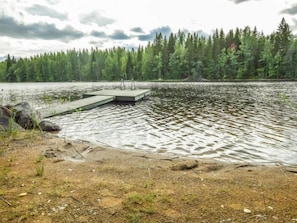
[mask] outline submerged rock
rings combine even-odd
[[[49,121],[44,120],[40,122],[39,125],[41,129],[41,130],[49,132],[60,131],[61,129],[58,125]]]

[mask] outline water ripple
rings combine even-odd
[[[119,149],[142,150],[164,153],[171,153],[198,158],[209,158],[232,162],[245,162],[297,164],[297,130],[296,126],[297,84],[293,82],[286,83],[222,83],[152,84],[153,94],[150,100],[140,102],[135,105],[124,105],[110,104],[88,111],[50,118],[64,129],[59,134],[64,137],[88,140],[94,143],[105,144]]]

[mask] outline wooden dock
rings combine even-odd
[[[128,102],[135,102],[143,99],[148,97],[151,93],[151,91],[146,89],[127,90],[122,90],[113,89],[109,90],[104,90],[92,92],[87,93],[82,96],[84,97],[88,97],[100,95],[109,96],[116,96],[115,101]]]
[[[77,111],[86,110],[94,108],[99,106],[105,104],[115,101],[126,102],[135,102],[144,99],[150,95],[151,91],[146,89],[140,90],[119,90],[113,89],[115,90],[104,90],[93,92],[87,93],[82,96],[85,98],[78,100],[61,104],[60,105],[52,106],[45,108],[37,110],[41,115],[42,118],[46,118],[54,116],[59,115],[70,113]]]

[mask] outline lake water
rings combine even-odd
[[[149,100],[140,101],[135,104],[109,104],[90,110],[54,117],[47,119],[56,123],[62,127],[59,136],[71,139],[85,140],[100,145],[107,145],[114,148],[128,150],[143,150],[158,153],[167,153],[200,159],[201,158],[213,159],[230,162],[245,162],[267,164],[279,163],[286,165],[297,165],[297,82],[280,82],[214,83],[210,82],[200,83],[142,83],[136,83],[137,88],[149,88],[153,91]],[[40,83],[18,84],[0,84],[2,104],[13,103],[21,101],[28,101],[35,108],[40,108],[78,98],[84,93],[89,91],[119,87],[121,83],[106,83]]]

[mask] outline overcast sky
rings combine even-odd
[[[242,28],[246,26],[255,27],[266,34],[270,34],[276,30],[283,16],[291,27],[292,32],[297,35],[297,0],[103,0],[99,1],[91,0],[0,0],[0,57],[9,54],[18,57],[24,57],[52,51],[58,51],[76,48],[77,49],[96,47],[100,49],[110,48],[114,46],[122,46],[128,48],[145,45],[154,38],[156,31],[168,36],[172,32],[176,32],[180,29],[186,31],[212,34],[213,30],[223,28],[226,33],[231,29]]]

